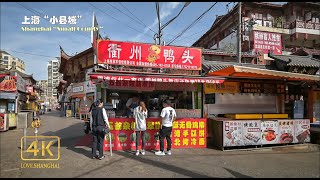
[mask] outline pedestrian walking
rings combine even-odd
[[[144,155],[145,155],[145,138],[146,124],[146,120],[148,112],[145,104],[144,101],[140,101],[139,106],[134,109],[133,115],[135,119],[135,123],[136,141],[136,154],[138,157],[139,153],[139,149],[140,133],[141,135],[142,143],[141,154]]]
[[[99,100],[98,99],[95,103],[95,106],[92,107],[92,121],[90,121],[90,125],[92,130],[93,139],[92,152],[92,157],[93,159],[97,158],[101,160],[106,157],[103,154],[103,150],[104,140],[105,134],[108,134],[110,130],[110,128],[108,118],[105,110],[103,107],[103,102]],[[96,155],[96,154],[97,148],[99,152],[99,156]]]
[[[166,100],[163,105],[164,108],[162,110],[160,115],[162,119],[161,121],[160,128],[161,126],[160,133],[160,151],[155,152],[155,155],[165,155],[164,150],[164,138],[166,138],[167,142],[167,154],[170,155],[171,155],[171,146],[172,144],[171,137],[173,121],[174,121],[176,117],[176,113],[175,109],[171,107],[171,102],[170,100]]]

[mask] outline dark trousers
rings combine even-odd
[[[103,151],[104,139],[105,135],[103,131],[101,131],[102,128],[97,126],[93,126],[92,132],[93,138],[92,152],[92,156],[95,157],[96,155],[97,148],[99,152],[99,157],[102,157],[103,155]]]
[[[142,138],[142,150],[146,149],[145,148],[145,131],[140,131],[136,131],[136,150],[138,150],[140,138],[140,132],[141,132]]]
[[[162,126],[161,130],[160,131],[160,151],[164,151],[164,138],[166,138],[167,142],[167,151],[171,150],[172,141],[171,140],[171,136],[170,138],[172,131],[172,127],[168,127]]]

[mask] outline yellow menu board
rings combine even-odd
[[[240,83],[238,82],[223,82],[225,83],[217,84],[211,84],[205,83],[204,88],[204,90],[205,94],[216,93],[240,93]]]

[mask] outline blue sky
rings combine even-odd
[[[59,32],[55,30],[48,32],[23,32],[20,28],[24,26],[37,27],[42,27],[54,26],[44,19],[40,19],[40,25],[22,25],[25,16],[38,15],[31,11],[35,10],[50,17],[55,16],[66,16],[81,15],[81,18],[77,20],[76,26],[83,27],[90,27],[92,23],[92,15],[95,11],[99,26],[104,28],[99,32],[103,36],[108,35],[112,40],[125,41],[132,41],[148,43],[154,43],[153,37],[154,33],[146,28],[148,27],[157,32],[158,23],[156,13],[155,2],[124,2],[120,3],[116,2],[92,2],[92,4],[105,12],[105,14],[87,2],[42,2],[38,3],[32,2],[21,2],[22,6],[15,2],[1,2],[1,49],[6,50],[12,55],[21,59],[26,62],[26,72],[29,74],[33,73],[36,80],[47,79],[47,62],[54,57],[60,56],[59,46],[60,44],[69,56],[82,51],[91,46],[90,32]],[[174,21],[163,30],[163,39],[168,42],[181,32],[215,2],[192,2]],[[226,2],[218,2],[199,22],[173,43],[170,45],[190,46],[210,28],[217,15],[221,15],[227,13]],[[181,2],[161,2],[160,7],[161,24],[164,24],[176,15],[185,4]],[[147,27],[136,22],[114,8],[115,7],[135,19],[121,4],[127,8],[144,23]],[[49,57],[37,56],[20,53],[17,52],[22,52],[40,55],[50,56]],[[229,8],[233,7],[234,3],[230,3]],[[60,25],[64,27],[68,27],[68,25]]]

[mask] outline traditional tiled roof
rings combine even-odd
[[[236,66],[242,66],[255,68],[264,69],[275,70],[275,68],[273,66],[269,65],[260,65],[247,63],[243,63],[229,62],[215,61],[203,60],[202,62],[202,66],[205,71],[214,72],[214,71],[218,71],[225,68]]]
[[[320,50],[314,49],[302,48],[298,48],[300,49],[296,49],[294,53],[293,51],[293,55],[300,55],[298,54],[302,53],[310,55],[320,55]]]
[[[292,66],[309,67],[320,67],[320,60],[318,60],[309,56],[305,56],[287,55],[270,55],[268,56],[278,61],[285,63],[288,66]]]
[[[206,54],[221,55],[233,56],[237,56],[238,55],[234,52],[228,52],[219,50],[203,49],[202,52],[202,54]],[[246,52],[242,52],[241,55],[243,57],[257,57],[257,55],[255,54],[250,53]]]

